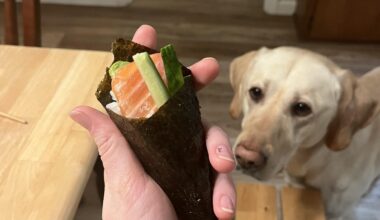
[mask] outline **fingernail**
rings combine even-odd
[[[92,129],[91,128],[91,121],[89,117],[84,113],[78,110],[75,110],[75,109],[69,113],[72,119],[88,130]]]
[[[217,156],[221,159],[235,163],[235,161],[234,161],[232,153],[230,148],[224,145],[219,145],[216,149]]]
[[[221,198],[221,209],[225,212],[230,213],[234,213],[234,206],[231,199],[228,196],[224,195]]]
[[[202,61],[210,61],[215,63],[218,64],[218,61],[213,57],[207,57],[202,59],[204,60]]]
[[[207,60],[211,60],[215,61],[217,60],[213,57],[206,57],[202,59]]]

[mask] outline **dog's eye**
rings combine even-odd
[[[297,102],[291,107],[291,111],[293,115],[301,117],[307,116],[307,115],[311,114],[312,110],[311,110],[310,106],[303,102]]]
[[[250,96],[252,100],[256,102],[260,101],[263,97],[263,93],[261,89],[257,87],[252,87],[249,91]]]

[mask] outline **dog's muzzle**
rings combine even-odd
[[[258,170],[264,167],[267,161],[267,157],[260,151],[257,151],[249,149],[249,148],[242,144],[238,144],[235,150],[235,156],[238,163],[241,167],[241,168],[249,170]]]

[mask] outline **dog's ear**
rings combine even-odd
[[[365,127],[370,124],[378,113],[378,104],[368,89],[365,83],[357,79],[352,73],[345,71],[341,77],[341,95],[336,116],[330,124],[326,135],[325,142],[328,148],[336,151],[344,149],[350,144],[353,135],[360,129]]]
[[[249,67],[254,57],[257,53],[256,51],[251,51],[236,58],[231,62],[230,67],[230,74],[229,72],[230,80],[231,84],[234,91],[234,95],[232,101],[230,105],[230,115],[235,119],[239,117],[241,113],[242,107],[242,96],[241,92],[242,88],[242,79],[244,74],[245,74]]]

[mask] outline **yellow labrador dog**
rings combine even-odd
[[[260,180],[267,180],[283,170],[291,177],[305,184],[321,190],[329,218],[339,219],[346,211],[351,209],[368,190],[375,178],[380,175],[380,87],[380,67],[357,79],[350,71],[341,68],[325,57],[307,50],[289,47],[280,47],[275,49],[269,49],[265,48],[245,54],[233,60],[230,67],[230,79],[235,93],[230,108],[230,114],[236,119],[243,111],[242,130],[237,138],[234,150],[237,160],[244,172],[249,174]]]

